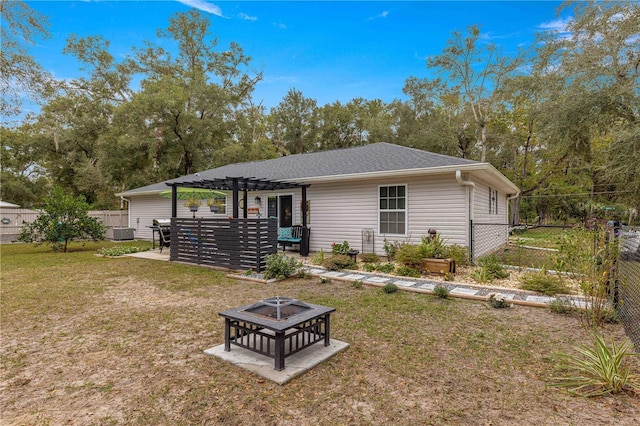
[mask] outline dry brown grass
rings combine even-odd
[[[54,254],[24,245],[2,246],[2,337],[1,360],[2,424],[214,424],[219,425],[456,424],[640,424],[640,402],[637,395],[625,394],[594,399],[573,398],[564,391],[546,386],[557,369],[553,353],[589,342],[590,332],[581,328],[579,318],[554,314],[545,309],[521,307],[495,310],[482,303],[451,299],[443,300],[428,295],[402,292],[389,295],[374,287],[354,288],[346,282],[321,283],[317,280],[289,280],[269,285],[229,280],[221,273],[197,267],[137,259],[109,259],[93,257],[95,245],[66,254]],[[282,387],[203,353],[204,349],[223,343],[223,322],[217,312],[273,295],[283,295],[338,308],[332,319],[332,337],[348,342],[352,347]],[[626,338],[620,325],[606,325],[605,333],[620,341]]]

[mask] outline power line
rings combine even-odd
[[[530,195],[522,196],[522,198],[527,198],[550,197],[562,197],[579,196],[592,195],[615,194],[630,193],[635,191],[626,190],[628,191],[608,191],[592,192],[580,193],[558,194],[544,194]]]

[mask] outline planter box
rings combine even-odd
[[[422,266],[423,270],[433,273],[445,274],[446,273],[455,273],[455,259],[440,259],[430,258],[423,260]]]

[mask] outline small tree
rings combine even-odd
[[[77,239],[91,239],[95,241],[104,239],[106,228],[97,219],[88,216],[89,205],[85,201],[83,196],[76,197],[65,195],[62,188],[56,186],[50,198],[46,199],[45,206],[35,221],[23,227],[17,239],[23,242],[39,245],[46,242],[52,244],[53,251],[67,251],[68,242]]]

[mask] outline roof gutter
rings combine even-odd
[[[469,187],[469,227],[468,236],[469,258],[471,260],[473,260],[473,237],[472,239],[473,231],[474,205],[474,197],[475,183],[469,181],[463,180],[461,170],[456,170],[455,176],[457,182],[462,186]]]

